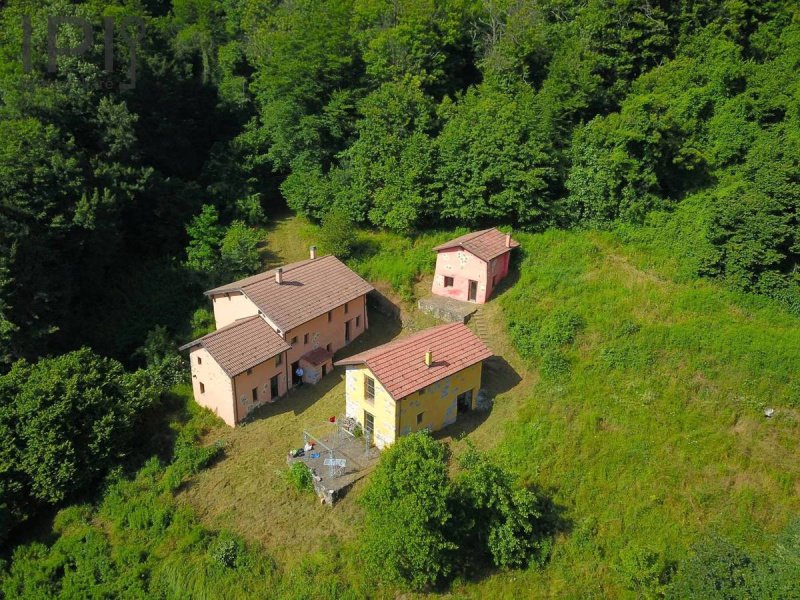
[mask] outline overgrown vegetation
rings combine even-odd
[[[295,462],[287,469],[287,478],[291,485],[299,492],[308,492],[313,491],[313,484],[311,472],[305,465],[299,462]]]
[[[518,585],[544,592],[619,595],[630,592],[642,597],[790,597],[798,593],[795,554],[799,548],[791,526],[799,508],[795,491],[800,472],[793,450],[800,425],[795,413],[800,397],[793,374],[800,368],[800,324],[776,303],[757,296],[728,292],[700,280],[687,280],[673,257],[620,243],[620,236],[609,234],[551,232],[534,236],[520,236],[524,250],[519,279],[500,299],[511,337],[526,361],[547,374],[543,350],[555,346],[567,359],[571,369],[557,378],[544,377],[532,388],[516,423],[509,425],[497,451],[504,464],[514,467],[523,479],[556,490],[553,501],[567,507],[571,530],[547,567],[547,583],[528,573]],[[778,418],[766,419],[764,408],[775,407]],[[721,547],[737,548],[734,554],[722,552]],[[714,577],[731,577],[717,586]],[[611,567],[599,579],[596,570]],[[737,557],[748,556],[742,567]]]
[[[264,552],[229,532],[213,532],[202,526],[190,510],[177,504],[173,495],[180,485],[220,455],[221,445],[197,446],[198,438],[215,421],[209,412],[186,405],[188,422],[176,421],[177,437],[174,456],[167,465],[152,457],[132,478],[116,472],[110,475],[96,505],[75,505],[58,512],[53,525],[54,544],[35,542],[20,546],[15,550],[7,572],[0,573],[0,588],[4,597],[25,599],[90,597],[175,598],[242,598],[263,597],[286,598],[353,598],[345,586],[333,581],[325,582],[326,576],[310,556],[297,571],[282,572]],[[191,389],[178,388],[183,402],[191,402]]]
[[[506,569],[542,562],[548,556],[550,531],[545,524],[536,495],[518,484],[513,475],[493,463],[472,446],[460,461],[461,472],[451,481],[448,472],[448,448],[423,431],[403,437],[382,454],[381,460],[362,498],[366,511],[364,546],[365,566],[372,576],[383,582],[419,590],[439,587],[458,571],[467,574],[487,564]]]
[[[0,376],[0,437],[3,449],[0,455],[0,542],[5,539],[13,527],[17,527],[43,507],[58,505],[86,490],[122,461],[135,447],[134,436],[142,434],[141,426],[145,415],[159,400],[161,393],[175,382],[166,362],[132,373],[126,373],[120,363],[111,359],[102,358],[85,348],[53,359],[43,359],[34,364],[19,360],[7,374]]]

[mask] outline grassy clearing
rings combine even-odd
[[[380,285],[385,284],[403,301],[410,302],[415,299],[415,284],[419,278],[432,271],[435,263],[435,255],[431,248],[468,230],[459,230],[447,232],[427,232],[411,239],[387,232],[367,230],[357,230],[352,256],[347,263],[363,277]],[[317,245],[320,253],[324,254],[330,251],[319,242],[319,227],[306,219],[288,214],[282,214],[273,218],[266,232],[267,242],[264,254],[265,266],[269,268],[308,258],[308,250],[311,245]]]
[[[769,302],[731,293],[710,282],[688,279],[675,268],[674,259],[650,254],[645,247],[623,244],[612,234],[551,232],[534,236],[520,235],[524,256],[517,269],[480,313],[482,335],[498,356],[487,367],[483,381],[497,399],[489,415],[474,415],[441,433],[457,454],[464,450],[463,434],[552,496],[568,526],[557,539],[552,559],[544,569],[495,574],[475,581],[456,582],[455,597],[631,597],[620,556],[640,548],[656,552],[665,565],[682,557],[692,542],[711,530],[755,548],[765,548],[800,508],[800,463],[795,452],[800,426],[800,389],[791,376],[800,370],[800,321]],[[343,410],[344,392],[339,371],[318,387],[308,387],[259,414],[256,420],[241,429],[215,428],[206,439],[227,441],[226,458],[194,477],[180,496],[211,529],[228,529],[261,546],[280,566],[301,568],[306,553],[318,567],[330,558],[339,566],[336,578],[352,589],[376,593],[361,576],[354,544],[360,526],[359,485],[332,510],[292,488],[283,476],[285,451],[299,443],[301,430]],[[534,353],[522,359],[508,336],[507,320],[545,326],[552,314],[565,311],[579,316],[583,324],[574,340],[560,348],[569,372],[554,378],[538,373],[543,361]],[[314,236],[314,226],[292,217],[277,222],[269,234],[271,252],[282,261],[302,259]],[[386,237],[387,249],[353,259],[363,273],[381,273],[382,261],[414,265],[402,252],[433,241],[400,242],[385,234],[361,234],[377,240]],[[347,351],[354,352],[401,334],[396,324],[370,315],[371,331]],[[430,277],[407,275],[414,296],[428,289]],[[428,324],[406,304],[413,328]],[[768,421],[761,411],[768,405],[777,408],[777,415]],[[425,272],[419,264],[407,273]]]
[[[800,508],[800,464],[796,452],[800,423],[800,390],[792,376],[800,370],[800,322],[766,301],[756,308],[751,300],[704,281],[680,283],[634,266],[649,259],[606,235],[553,232],[540,236],[522,236],[525,255],[518,284],[499,300],[509,319],[541,324],[556,310],[571,310],[585,320],[585,328],[565,351],[572,370],[568,376],[538,382],[522,404],[517,420],[509,423],[498,454],[528,480],[551,489],[571,522],[571,531],[563,537],[547,570],[518,576],[515,585],[530,586],[544,594],[614,596],[624,594],[626,581],[620,570],[620,554],[638,547],[661,553],[666,563],[680,559],[694,540],[706,532],[715,531],[754,548],[765,547]],[[509,576],[497,576],[479,585],[474,594],[511,590]],[[778,409],[773,420],[763,416],[766,405]]]

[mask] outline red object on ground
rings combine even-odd
[[[330,416],[329,418],[329,422],[334,423],[336,422],[336,416]]]

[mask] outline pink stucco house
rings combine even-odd
[[[519,246],[518,242],[514,241],[509,234],[505,234],[494,228],[469,233],[433,248],[438,253],[432,290],[434,294],[463,301],[482,303],[486,302],[499,282],[508,274],[511,250]]]
[[[332,255],[317,258],[313,246],[310,259],[261,273],[205,292],[212,302],[217,330],[183,346],[180,350],[189,350],[194,397],[199,404],[212,410],[231,426],[238,424],[254,407],[282,396],[300,381],[296,371],[302,366],[304,382],[315,383],[333,369],[332,357],[335,352],[363,333],[368,327],[366,295],[374,288]]]

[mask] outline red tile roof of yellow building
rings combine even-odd
[[[491,350],[464,324],[456,323],[434,327],[338,361],[335,365],[366,365],[394,400],[399,400],[423,388],[492,356]],[[432,352],[432,363],[430,367],[425,364],[425,353],[428,351]]]
[[[268,360],[292,347],[268,325],[261,316],[256,315],[238,320],[218,330],[208,334],[181,347],[181,351],[198,345],[205,348],[228,375],[233,377]]]
[[[495,228],[492,228],[466,234],[435,247],[433,250],[436,251],[459,247],[473,254],[484,261],[489,261],[507,252],[511,249],[518,247],[520,244],[512,239],[509,246],[506,245],[506,235]]]
[[[334,257],[330,255],[282,266],[282,283],[276,283],[274,269],[207,291],[206,296],[228,292],[242,292],[261,310],[264,315],[280,329],[285,332],[367,293],[375,288]]]

